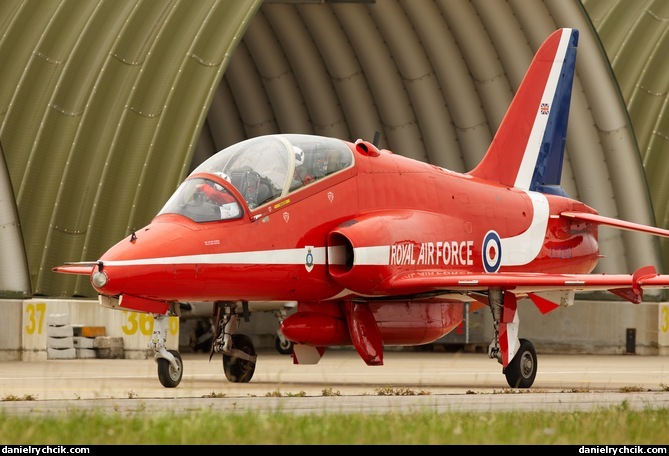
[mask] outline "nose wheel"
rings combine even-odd
[[[161,384],[167,388],[175,388],[180,382],[183,375],[183,363],[182,358],[179,352],[175,350],[167,350],[166,345],[169,316],[165,314],[152,315],[154,316],[153,332],[148,347],[154,351],[154,358],[157,364],[158,377]]]
[[[165,358],[156,358],[159,382],[166,388],[173,388],[179,385],[183,375],[183,363],[182,358],[179,352],[174,350],[170,350],[166,351],[174,358],[172,362]]]

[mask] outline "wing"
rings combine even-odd
[[[669,275],[659,275],[653,266],[646,266],[639,269],[632,274],[572,274],[516,273],[479,274],[457,273],[440,270],[430,270],[402,273],[395,276],[387,283],[394,293],[408,295],[432,292],[481,292],[495,287],[510,291],[519,296],[528,296],[534,300],[539,297],[540,293],[566,291],[574,292],[589,291],[608,291],[636,304],[641,303],[644,289],[657,289],[669,287]]]

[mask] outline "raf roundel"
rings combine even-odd
[[[493,273],[498,271],[501,265],[501,243],[499,235],[495,231],[491,230],[484,237],[482,253],[482,258],[485,270],[489,273]]]

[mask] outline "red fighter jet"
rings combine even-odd
[[[531,342],[518,338],[518,301],[527,297],[543,312],[573,304],[576,291],[607,290],[638,304],[645,289],[669,287],[669,275],[658,275],[651,265],[630,274],[591,274],[598,261],[598,226],[603,224],[668,237],[669,231],[601,216],[594,209],[567,196],[560,183],[579,31],[567,28],[555,31],[538,50],[484,158],[476,168],[463,174],[379,149],[377,140],[352,142],[313,135],[279,134],[252,138],[222,150],[195,168],[150,223],[110,248],[97,262],[63,264],[52,269],[58,273],[88,274],[102,306],[153,314],[155,330],[149,345],[155,352],[160,382],[166,387],[177,387],[183,376],[183,361],[178,351],[165,349],[168,316],[178,315],[179,303],[191,301],[211,302],[216,331],[211,353],[222,353],[225,376],[232,382],[250,382],[258,358],[250,338],[236,331],[252,302],[297,301],[297,310],[282,322],[281,331],[293,344],[293,363],[317,363],[328,346],[353,346],[367,365],[382,365],[384,346],[429,344],[454,330],[463,320],[463,309],[491,308],[495,333],[487,354],[498,361],[510,387],[531,388],[537,372],[537,355]]]

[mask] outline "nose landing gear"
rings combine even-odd
[[[155,354],[154,358],[157,364],[158,376],[160,383],[167,388],[174,388],[179,384],[183,376],[183,363],[182,358],[179,352],[175,350],[166,350],[166,343],[169,320],[169,315],[154,315],[154,326],[151,340],[149,344],[149,348],[153,349]]]

